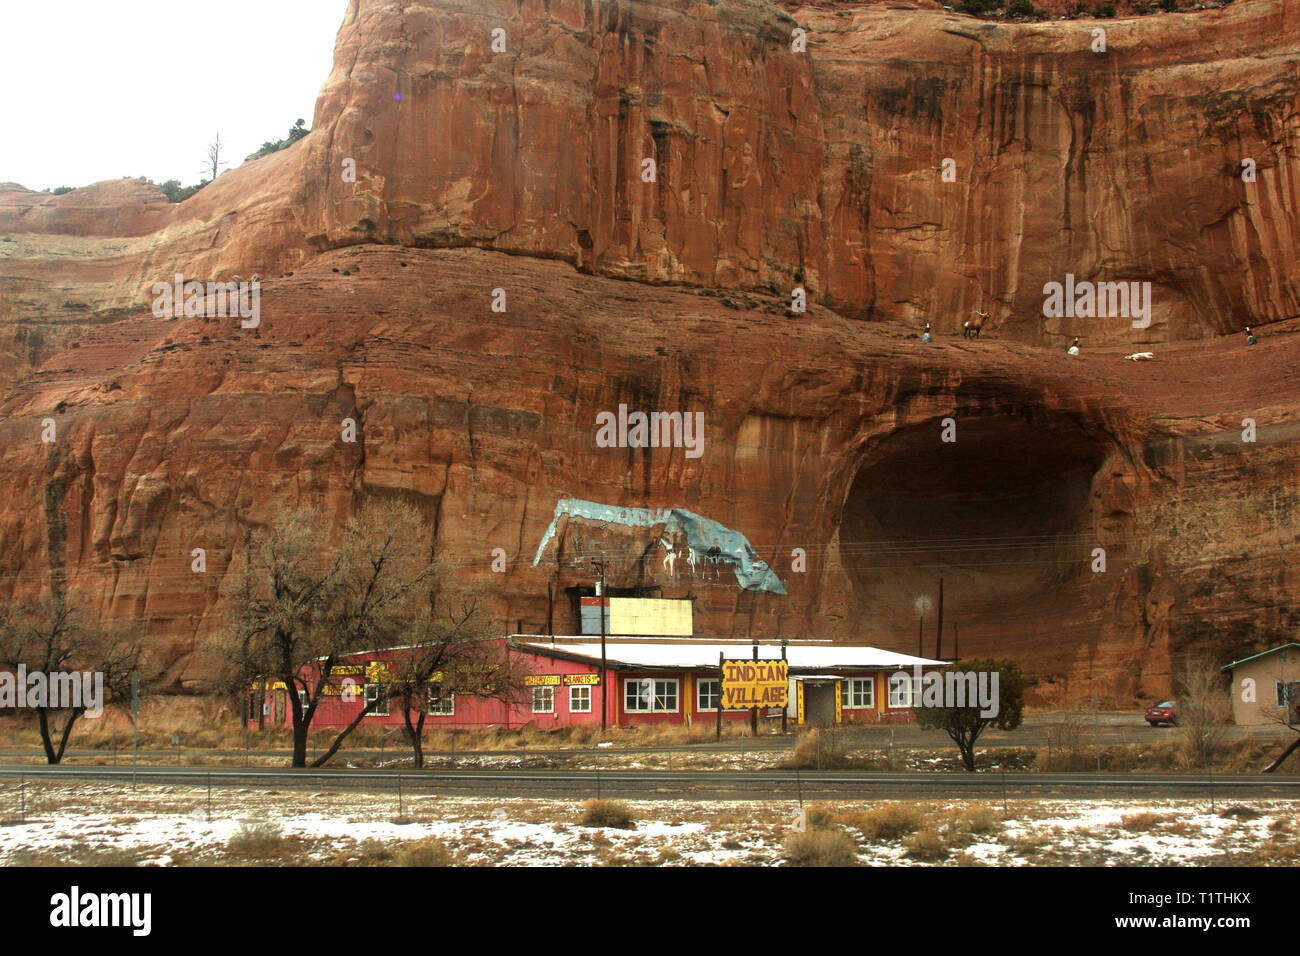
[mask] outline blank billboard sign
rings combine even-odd
[[[614,598],[609,599],[609,609],[610,635],[658,636],[692,637],[692,602],[687,600],[631,598]]]

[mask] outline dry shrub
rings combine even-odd
[[[848,769],[851,763],[848,757],[848,752],[855,740],[854,734],[843,729],[815,728],[801,736],[789,756],[779,764],[783,769]]]
[[[972,806],[963,808],[956,812],[950,822],[952,828],[971,834],[986,834],[996,832],[1001,826],[999,814],[992,808],[985,806]]]
[[[783,857],[790,865],[827,867],[852,866],[858,861],[854,841],[841,831],[819,830],[791,833],[784,842]]]
[[[1012,853],[1024,856],[1031,856],[1038,853],[1051,843],[1051,839],[1048,835],[1033,833],[1020,833],[1001,841]]]
[[[438,839],[432,837],[428,837],[403,846],[397,851],[394,858],[394,865],[401,867],[445,867],[455,865],[455,854]]]
[[[1273,844],[1262,845],[1257,852],[1258,859],[1265,865],[1283,865],[1294,866],[1300,863],[1300,844],[1293,843]]]
[[[661,865],[672,863],[681,859],[681,853],[668,844],[659,849],[657,862]]]
[[[368,838],[357,845],[355,852],[355,858],[348,861],[356,866],[381,866],[390,865],[394,860],[394,850],[382,841],[374,838]]]
[[[629,806],[622,801],[603,799],[587,799],[583,805],[583,814],[579,822],[582,826],[595,827],[608,827],[622,829],[631,829],[635,827],[635,819]]]
[[[808,830],[827,830],[836,829],[838,824],[836,815],[831,809],[820,805],[813,805],[806,808],[804,814],[804,820]]]
[[[1224,692],[1224,681],[1216,660],[1205,652],[1189,650],[1185,657],[1182,678],[1177,686],[1183,703],[1178,722],[1182,746],[1181,756],[1184,767],[1190,770],[1214,765],[1221,756],[1227,739],[1227,728],[1231,715],[1230,699]]]
[[[234,856],[243,857],[262,857],[276,854],[282,849],[285,839],[279,824],[271,821],[245,820],[240,822],[238,829],[227,841],[227,851]]]
[[[1224,817],[1229,817],[1244,820],[1256,819],[1262,816],[1260,812],[1251,807],[1241,804],[1234,804],[1225,808],[1220,815]]]
[[[924,819],[924,813],[915,805],[899,802],[882,805],[864,813],[854,813],[846,814],[840,818],[841,822],[858,829],[868,841],[897,840],[920,829]]]
[[[1157,827],[1161,824],[1169,822],[1173,817],[1167,814],[1159,814],[1148,811],[1142,811],[1134,814],[1125,815],[1119,823],[1119,827],[1130,832],[1147,832]]]
[[[907,856],[914,859],[929,861],[941,860],[949,854],[949,847],[943,835],[933,827],[926,827],[907,837],[903,841]]]
[[[578,724],[570,726],[567,740],[577,744],[584,744],[592,742],[599,732],[599,728],[595,725],[589,724]]]
[[[139,866],[141,862],[145,857],[143,851],[134,848],[124,847],[107,847],[100,849],[87,850],[81,855],[74,855],[72,864],[78,866],[105,867],[115,868]]]

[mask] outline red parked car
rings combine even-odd
[[[1153,727],[1165,724],[1173,726],[1177,724],[1182,705],[1180,701],[1174,700],[1166,700],[1155,704],[1148,708],[1145,713],[1145,719]]]

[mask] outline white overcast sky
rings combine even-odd
[[[316,97],[331,69],[334,41],[348,7],[345,0],[0,0],[0,182],[15,182],[36,190],[135,176],[193,184],[200,179],[206,148],[219,130],[232,169],[264,142],[283,138],[298,117],[311,125]]]

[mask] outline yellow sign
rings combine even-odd
[[[729,660],[723,662],[722,697],[722,709],[744,709],[752,707],[786,707],[788,696],[788,664],[784,661],[767,660],[763,661]]]
[[[587,685],[591,686],[600,684],[600,675],[596,674],[567,674],[562,676],[564,685]]]
[[[561,675],[527,675],[524,680],[525,686],[558,686],[561,682]]]

